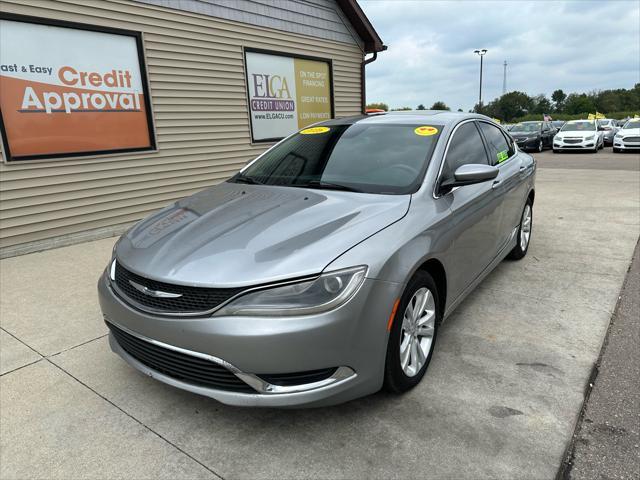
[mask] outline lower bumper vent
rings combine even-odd
[[[143,340],[107,322],[109,328],[116,341],[124,351],[141,363],[154,370],[175,379],[194,385],[221,390],[243,393],[256,393],[256,391],[224,367],[210,361],[159,346]]]

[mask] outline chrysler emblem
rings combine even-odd
[[[134,288],[143,293],[150,296],[158,298],[178,298],[182,296],[182,294],[173,293],[154,290],[148,288],[129,279],[129,282]]]

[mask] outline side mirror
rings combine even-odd
[[[466,164],[457,168],[454,174],[454,179],[447,180],[441,183],[440,188],[441,193],[445,193],[456,187],[480,183],[497,178],[499,171],[497,167],[484,164]]]

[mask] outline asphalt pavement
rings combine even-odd
[[[96,279],[107,264],[114,238],[0,260],[0,479],[49,478],[321,478],[552,479],[559,473],[583,410],[584,399],[616,306],[629,267],[640,231],[640,169],[637,155],[616,156],[603,150],[592,157],[576,154],[555,155],[549,151],[535,155],[539,162],[533,233],[529,253],[521,262],[505,261],[487,277],[441,328],[433,360],[422,383],[402,397],[381,393],[331,408],[286,411],[236,408],[161,384],[135,371],[110,351],[95,292]],[[611,417],[636,406],[618,398],[628,390],[624,383],[615,388],[603,383],[607,395],[600,403],[611,410],[590,413],[588,403],[584,419],[633,432],[633,416]],[[576,478],[593,466],[578,463],[581,454],[576,447],[571,475]],[[603,360],[590,403],[598,398],[596,391],[608,364]],[[628,322],[616,318],[612,332],[620,325],[623,341]],[[638,319],[637,303],[630,303],[629,319]],[[635,346],[632,338],[622,350]]]
[[[640,479],[640,243],[636,248],[633,261],[630,268],[599,359],[593,370],[592,389],[589,393],[562,471],[562,478],[579,480],[624,479]]]

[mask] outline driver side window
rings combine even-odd
[[[489,164],[485,148],[479,132],[476,126],[475,122],[467,122],[459,127],[456,131],[449,145],[443,167],[441,181],[452,180],[456,169],[461,166],[467,164]]]

